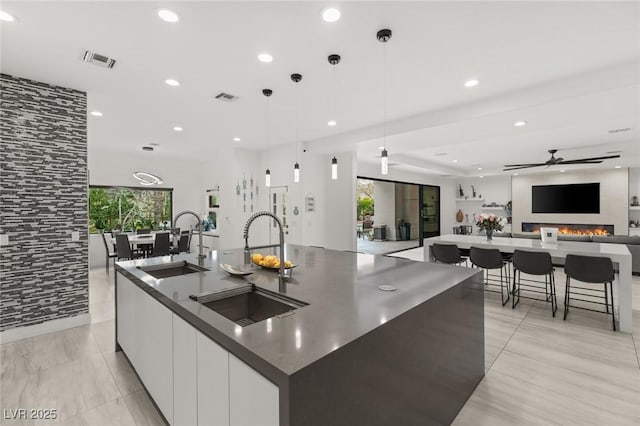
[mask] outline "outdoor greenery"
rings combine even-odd
[[[168,190],[144,190],[132,188],[110,187],[90,187],[89,192],[89,222],[90,232],[94,233],[103,230],[107,232],[114,230],[130,231],[142,228],[159,229],[170,226],[172,210],[172,192]]]
[[[356,192],[357,202],[357,219],[362,220],[366,214],[372,216],[374,215],[374,201],[373,197],[374,191],[374,185],[372,181],[363,179],[358,179],[357,184]]]
[[[358,218],[363,217],[366,215],[374,216],[374,202],[373,198],[359,198],[357,201],[357,214]]]

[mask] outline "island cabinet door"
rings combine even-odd
[[[227,351],[199,332],[197,332],[197,400],[198,426],[229,426],[229,355]]]
[[[229,354],[229,382],[230,402],[229,406],[230,416],[230,426],[279,426],[279,391],[278,387],[233,355]]]
[[[135,285],[129,280],[120,274],[118,274],[117,281],[117,332],[117,339],[118,343],[134,366],[137,364],[137,354],[135,317],[136,305],[136,300]]]
[[[197,406],[197,364],[196,341],[196,330],[190,325],[174,314],[173,317],[173,364],[174,386],[173,392],[174,398],[174,425],[197,425],[197,419],[198,415]]]
[[[137,291],[141,292],[139,306],[137,306],[136,319],[138,331],[138,363],[134,365],[147,389],[169,423],[173,425],[173,313],[144,291],[136,287]]]

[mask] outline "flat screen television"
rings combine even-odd
[[[549,185],[532,186],[532,213],[553,213],[596,214],[600,213],[600,183],[581,183],[579,184]]]

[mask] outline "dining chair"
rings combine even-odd
[[[466,259],[463,259],[457,246],[453,244],[442,244],[434,243],[431,247],[431,253],[436,261],[441,263],[450,264],[455,264],[459,265],[464,262],[466,262]]]
[[[142,252],[145,256],[150,255],[153,249],[153,245],[151,244],[138,244],[137,246],[138,250]],[[136,234],[139,235],[146,235],[151,234],[151,229],[149,228],[143,228],[136,230]]]
[[[161,256],[165,256],[170,254],[170,242],[169,237],[170,237],[169,233],[164,232],[160,233],[155,233],[155,239],[153,247],[151,257]]]
[[[470,256],[469,258],[472,264],[485,270],[485,285],[489,292],[489,286],[493,284],[493,280],[490,279],[489,271],[496,269],[500,269],[500,292],[503,306],[510,300],[509,289],[509,274],[508,263],[504,261],[501,252],[497,249],[488,249],[476,247],[470,247]]]
[[[189,239],[189,234],[182,234],[179,239],[177,247],[171,248],[170,250],[170,254],[177,254],[181,253],[186,252],[188,251]]]
[[[545,292],[545,301],[551,302],[552,316],[554,317],[557,310],[555,279],[554,269],[551,256],[548,252],[543,252],[519,250],[515,250],[512,259],[514,274],[513,272],[512,305],[513,309],[519,302],[521,294],[521,287],[525,287],[525,291],[535,293],[542,293],[540,287],[535,283],[542,283],[541,281],[529,279],[522,279],[521,275],[522,271],[526,274],[536,276],[544,276]],[[522,280],[526,283],[522,285]]]
[[[592,300],[595,299],[604,299],[604,304],[606,308],[606,314],[611,313],[612,317],[613,330],[616,331],[616,326],[614,306],[613,283],[615,275],[613,264],[611,258],[591,256],[582,256],[570,254],[566,256],[564,268],[566,276],[566,283],[564,305],[564,320],[566,320],[570,306],[575,308],[603,312],[578,306],[570,305],[571,298],[570,291],[574,289],[590,291],[594,292],[593,288],[571,285],[571,279],[589,284],[600,284],[604,285],[604,297],[580,292],[574,292],[579,295],[590,297],[590,299],[579,298],[573,297],[573,299],[588,303],[602,305],[603,303]],[[611,308],[609,311],[609,297],[611,301]]]
[[[104,244],[106,257],[106,264],[105,264],[107,275],[109,272],[109,267],[110,259],[115,259],[117,258],[117,254],[116,252],[109,249],[109,245],[106,238],[105,234],[103,230],[101,230],[100,233]]]
[[[116,252],[118,260],[127,259],[135,259],[141,257],[139,253],[135,253],[131,248],[130,242],[127,234],[116,234]]]

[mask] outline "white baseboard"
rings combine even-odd
[[[42,323],[29,326],[19,327],[10,329],[0,332],[0,344],[7,343],[23,339],[50,333],[89,324],[92,321],[89,313],[71,317],[51,320]]]

